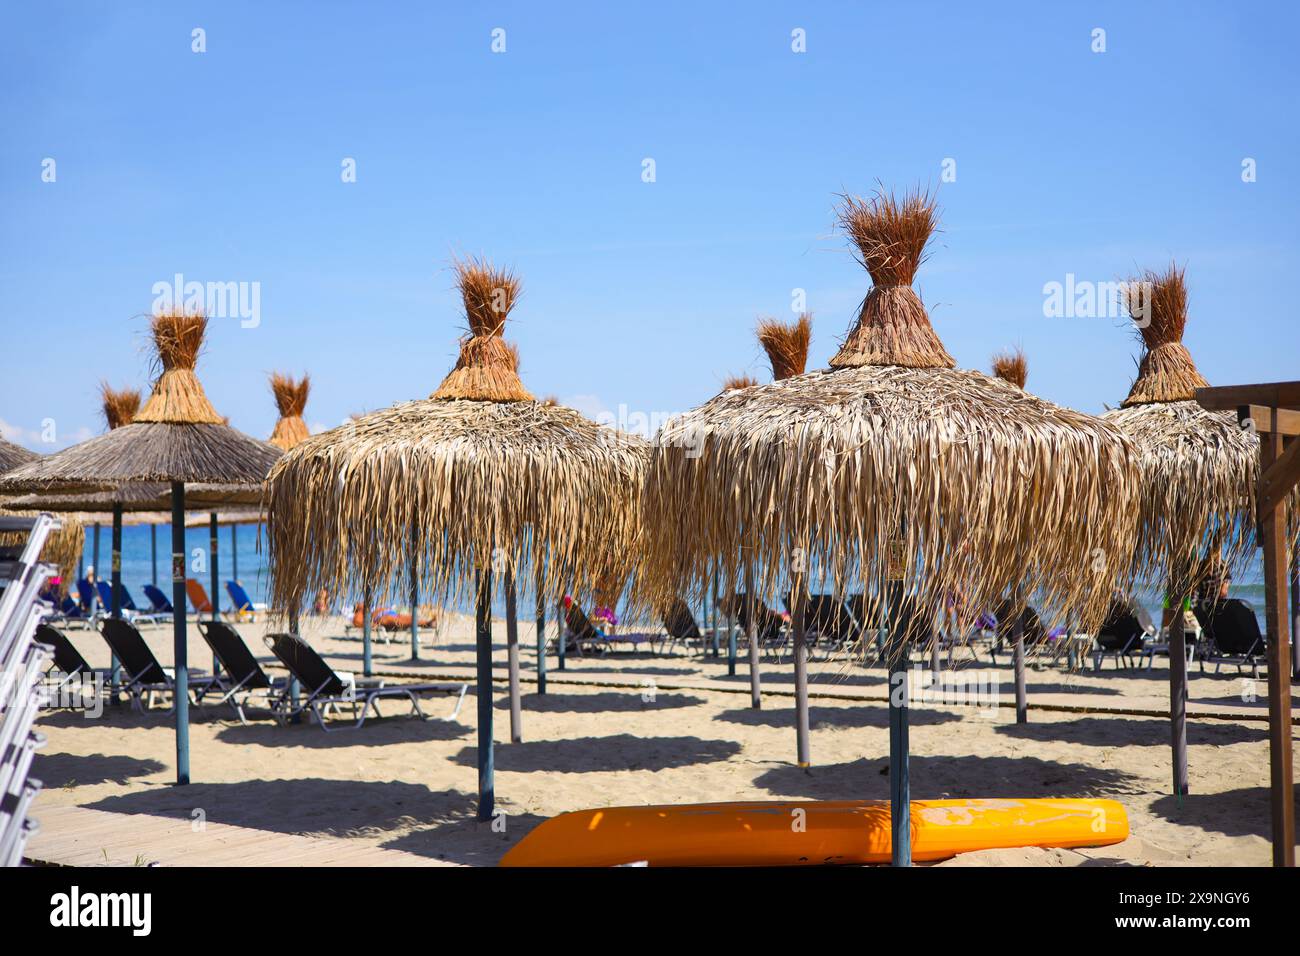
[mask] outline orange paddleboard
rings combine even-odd
[[[610,866],[642,862],[652,866],[767,866],[889,863],[891,856],[890,811],[888,801],[788,801],[603,808],[564,813],[537,826],[502,858],[501,866]],[[915,801],[911,805],[912,858],[919,862],[947,859],[959,853],[994,848],[1103,846],[1122,842],[1130,834],[1125,809],[1116,801],[1097,799],[968,799]]]

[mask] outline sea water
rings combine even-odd
[[[217,556],[222,605],[226,604],[225,582],[233,578],[241,583],[255,603],[266,603],[269,587],[265,525],[250,524],[218,526]],[[156,583],[170,596],[169,566],[171,546],[171,525],[127,525],[123,527],[122,581],[140,607],[149,606],[141,587],[147,583]],[[186,528],[186,575],[196,579],[211,592],[210,531],[208,526]],[[1257,551],[1247,566],[1232,583],[1230,594],[1252,604],[1263,631],[1264,595],[1261,560]],[[111,523],[100,525],[99,569],[106,579],[111,563]],[[1160,620],[1163,595],[1153,591],[1143,591],[1135,595],[1156,621]],[[95,563],[93,552],[94,526],[87,525],[83,573]],[[521,618],[531,619],[534,605],[530,596],[521,593],[519,603]],[[494,606],[494,613],[504,616],[504,601],[498,589]],[[151,554],[151,533],[156,534],[157,550],[156,564]],[[467,599],[456,610],[472,613],[472,606]]]

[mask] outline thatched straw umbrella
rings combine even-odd
[[[1137,455],[1123,435],[1096,419],[1063,409],[975,371],[956,371],[911,284],[938,219],[933,199],[920,192],[901,198],[844,199],[840,217],[873,281],[856,321],[828,369],[721,395],[666,425],[653,452],[642,515],[646,541],[642,587],[654,593],[705,586],[715,558],[729,581],[743,574],[770,590],[788,571],[794,553],[833,579],[837,592],[856,579],[885,606],[890,625],[890,771],[894,861],[910,863],[906,641],[909,613],[934,616],[951,586],[962,583],[975,604],[988,604],[1014,583],[1053,606],[1099,621],[1113,582],[1128,562],[1121,554],[1136,524],[1137,499],[1128,479]]]
[[[41,561],[53,564],[59,568],[61,593],[66,593],[70,581],[74,579],[78,563],[84,549],[85,533],[83,524],[76,517],[62,516],[60,528],[48,536],[40,557]],[[0,473],[19,467],[39,459],[39,454],[0,438]],[[39,512],[23,505],[16,499],[0,499],[0,513],[12,515],[31,515]],[[11,546],[20,544],[25,539],[24,535],[13,533],[0,534],[0,546]]]
[[[1257,434],[1239,426],[1232,412],[1207,411],[1194,400],[1195,388],[1208,386],[1181,340],[1187,320],[1187,294],[1184,270],[1172,264],[1164,273],[1148,271],[1128,284],[1127,303],[1144,347],[1137,377],[1121,407],[1102,416],[1130,437],[1141,453],[1141,516],[1136,557],[1138,572],[1164,589],[1170,614],[1169,633],[1171,724],[1174,794],[1180,799],[1187,791],[1185,638],[1181,614],[1185,603],[1204,580],[1223,569],[1240,569],[1256,547],[1254,501],[1259,456]]]
[[[0,473],[6,472],[39,459],[41,456],[37,453],[0,438]]]
[[[806,589],[804,583],[805,571],[795,567],[795,576],[791,583],[791,625],[796,698],[796,725],[797,765],[802,768],[810,766],[810,746],[806,643],[805,636]],[[782,323],[774,319],[761,319],[758,325],[757,336],[768,356],[774,381],[780,381],[804,374],[811,340],[811,315],[803,312],[794,323]]]
[[[194,371],[208,322],[202,315],[173,312],[153,316],[151,326],[159,372],[149,399],[129,423],[0,477],[0,491],[78,491],[90,486],[110,490],[141,482],[162,482],[171,484],[174,632],[175,703],[178,783],[189,783],[188,702],[188,671],[185,608],[184,522],[185,484],[189,482],[248,484],[261,482],[279,454],[279,450],[230,428],[209,402]]]
[[[570,586],[576,595],[590,595],[608,553],[632,550],[637,532],[637,508],[644,472],[643,442],[599,426],[567,407],[535,401],[518,378],[516,353],[501,337],[505,320],[520,291],[514,274],[472,259],[455,265],[469,326],[455,367],[430,397],[364,415],[346,425],[306,439],[278,463],[270,475],[266,499],[273,606],[282,611],[298,607],[307,593],[322,588],[339,593],[355,587],[381,599],[414,581],[428,594],[448,598],[475,593],[477,644],[479,819],[490,819],[494,805],[491,616],[493,573],[529,574],[549,600],[556,603]]]

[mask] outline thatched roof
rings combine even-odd
[[[1137,571],[1157,585],[1187,596],[1221,562],[1229,569],[1239,569],[1255,548],[1254,496],[1259,464],[1258,436],[1239,426],[1234,413],[1204,410],[1194,399],[1194,388],[1207,385],[1181,341],[1187,319],[1187,295],[1184,270],[1172,265],[1165,273],[1146,272],[1129,284],[1128,306],[1145,344],[1138,375],[1123,406],[1102,416],[1129,436],[1141,452],[1142,509],[1136,561]]]
[[[112,430],[131,422],[140,409],[141,399],[139,390],[127,388],[114,389],[106,382],[101,382],[102,411],[108,429]]]
[[[721,395],[666,425],[652,453],[642,516],[646,547],[640,587],[656,602],[677,591],[704,592],[716,559],[727,583],[740,581],[747,566],[767,594],[782,586],[795,554],[837,590],[863,588],[878,601],[893,573],[903,580],[909,600],[922,609],[937,610],[949,589],[958,587],[975,606],[990,606],[1013,583],[1058,614],[1073,609],[1082,620],[1097,621],[1127,561],[1124,553],[1136,527],[1135,449],[1116,429],[1091,416],[1064,409],[975,371],[955,370],[916,295],[900,283],[911,279],[937,217],[931,198],[919,192],[896,201],[891,196],[846,200],[842,217],[876,283],[831,368]]]
[[[309,375],[304,374],[296,383],[292,377],[277,372],[272,374],[270,381],[271,388],[280,416],[269,439],[270,443],[286,451],[292,448],[310,434],[303,417],[310,387]]]
[[[40,561],[58,566],[62,592],[66,593],[69,585],[75,580],[78,563],[83,553],[85,542],[84,526],[77,516],[63,515],[59,517],[62,526],[48,536],[40,555]],[[26,539],[26,533],[10,532],[0,532],[0,546],[8,547],[22,544]],[[0,509],[2,514],[33,516],[43,510],[16,508],[12,500],[7,500]]]
[[[1021,389],[1025,388],[1027,380],[1027,359],[1022,349],[1018,348],[997,353],[992,360],[992,371],[993,375]]]
[[[534,580],[543,568],[543,594],[590,593],[610,565],[609,555],[633,551],[646,454],[644,440],[601,427],[565,406],[533,400],[518,380],[514,355],[501,338],[505,312],[517,296],[518,280],[482,261],[457,267],[472,337],[462,343],[460,361],[433,396],[359,416],[350,423],[304,440],[277,463],[268,479],[266,503],[273,605],[281,610],[300,605],[305,595],[324,587],[337,594],[368,587],[375,601],[407,596],[412,565],[423,594],[435,599],[473,592],[474,569],[512,567],[521,580]]]
[[[130,482],[164,482],[259,483],[281,451],[228,427],[209,402],[193,370],[207,325],[204,316],[171,313],[154,317],[152,327],[160,372],[149,398],[131,423],[42,459],[0,477],[0,492],[106,490]]]
[[[804,373],[811,339],[811,313],[802,313],[796,321],[791,323],[782,323],[773,318],[760,319],[755,333],[768,356],[774,380],[780,380]]]
[[[724,393],[748,388],[759,384],[758,380],[746,374],[736,374],[725,377],[722,383],[722,392]]]
[[[10,442],[4,439],[0,439],[0,473],[5,472],[37,460],[41,457],[39,454],[16,444]]]

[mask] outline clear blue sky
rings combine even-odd
[[[940,334],[961,366],[987,368],[990,352],[1020,342],[1029,354],[1031,390],[1093,413],[1125,396],[1136,346],[1117,319],[1043,317],[1043,285],[1056,280],[1110,281],[1176,257],[1187,264],[1192,306],[1187,343],[1213,384],[1300,377],[1296,305],[1300,167],[1295,4],[1170,3],[878,4],[593,4],[556,13],[539,4],[488,4],[468,13],[449,3],[18,3],[0,11],[0,313],[3,324],[0,417],[9,436],[34,447],[42,418],[55,419],[61,444],[98,430],[97,382],[148,386],[143,334],[154,283],[182,272],[189,280],[261,283],[261,326],[217,319],[199,372],[215,405],[240,429],[265,438],[276,417],[265,378],[272,369],[312,373],[311,425],[431,393],[454,360],[462,319],[446,263],[452,252],[483,253],[521,273],[526,287],[508,334],[520,344],[526,385],[583,407],[674,412],[705,401],[731,371],[767,375],[751,331],[757,314],[790,315],[791,289],[803,288],[815,317],[812,365],[825,365],[869,283],[831,228],[834,193],[927,183],[938,187],[945,229],[917,282]],[[357,183],[340,182],[343,158],[356,159]],[[193,28],[206,30],[207,53],[191,52]],[[806,30],[807,53],[791,52],[793,29]],[[1257,161],[1257,182],[1242,183],[1243,158]],[[940,183],[944,159],[956,160],[957,182]],[[493,54],[491,31],[505,29],[506,53]],[[641,182],[644,158],[655,159],[657,182]],[[1106,30],[1106,53],[1091,52],[1096,27]],[[56,182],[41,182],[44,159],[56,160]]]

